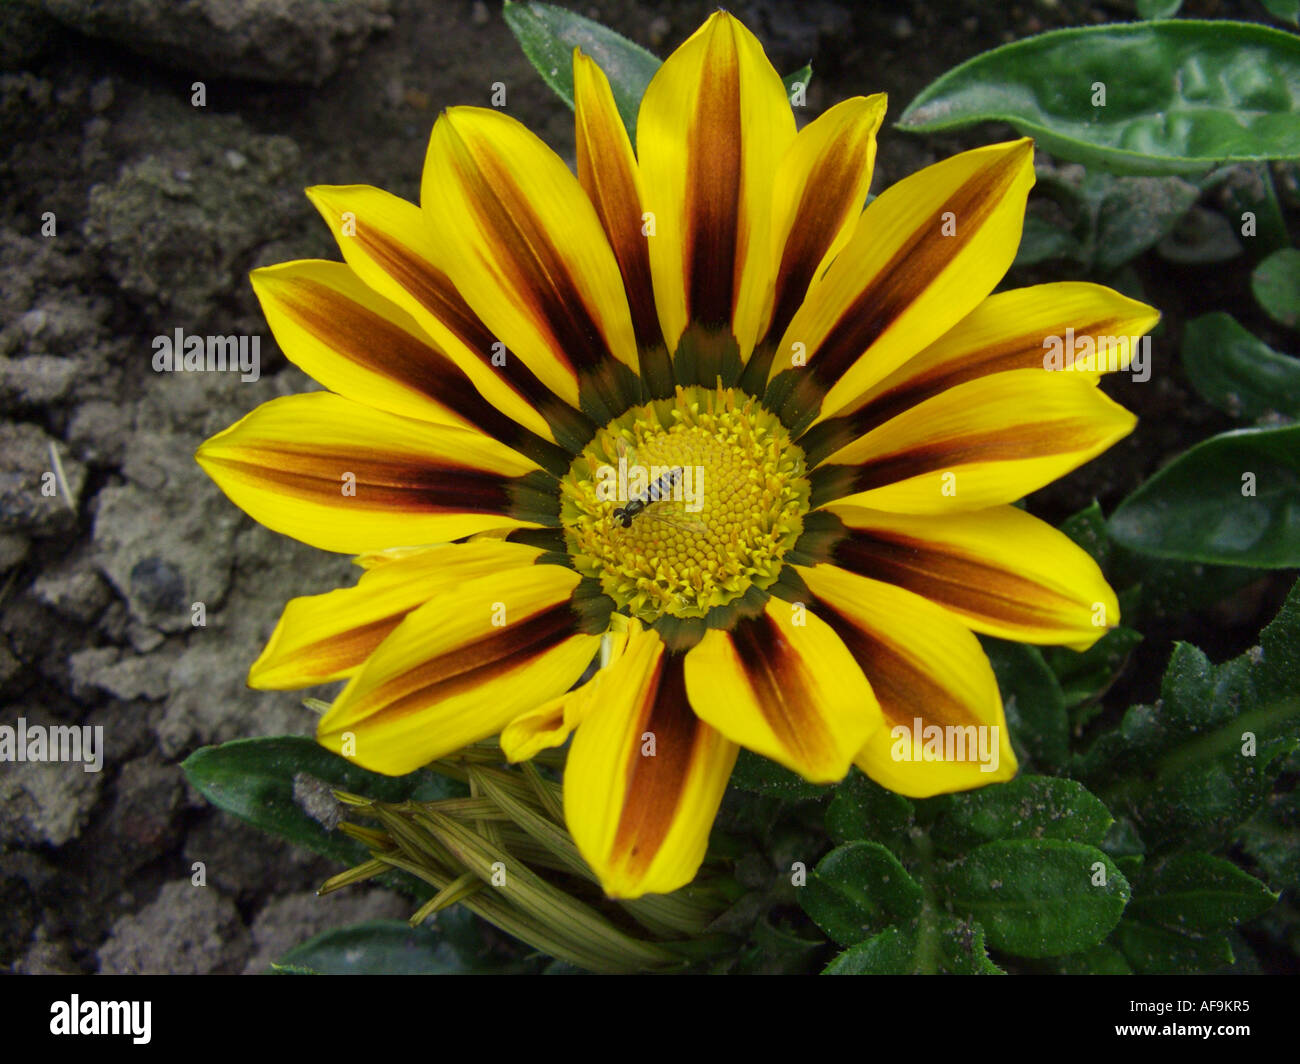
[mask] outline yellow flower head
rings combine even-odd
[[[578,847],[612,897],[671,891],[692,880],[741,745],[820,783],[839,780],[853,764],[893,791],[919,797],[1008,779],[1017,769],[993,672],[973,633],[1086,648],[1119,620],[1115,596],[1090,558],[1063,535],[1009,504],[1094,457],[1132,429],[1135,418],[1101,394],[1095,364],[1049,373],[1043,354],[1050,337],[1140,337],[1157,321],[1153,310],[1095,284],[1054,284],[990,294],[1015,257],[1034,168],[1028,139],[965,152],[902,180],[864,209],[885,98],[847,99],[798,131],[782,83],[753,34],[718,11],[662,65],[643,96],[634,153],[601,69],[574,53],[578,176],[521,124],[497,111],[459,106],[442,114],[431,135],[419,207],[370,186],[316,187],[308,193],[338,238],[345,263],[305,260],[256,271],[252,282],[284,353],[329,390],[272,400],[202,446],[197,459],[234,502],[266,526],[327,550],[358,554],[365,572],[356,587],[290,602],[249,680],[276,689],[349,681],[319,724],[319,741],[370,769],[398,775],[495,734],[514,761],[573,738],[564,777],[565,817]],[[597,655],[602,668],[575,689]]]

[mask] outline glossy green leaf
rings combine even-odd
[[[341,808],[330,792],[336,788],[384,801],[432,800],[460,793],[455,784],[422,770],[400,778],[371,773],[334,754],[305,737],[287,736],[237,740],[197,750],[181,765],[188,782],[215,805],[257,827],[336,860],[351,864],[367,857],[364,847],[335,830]]]
[[[1041,651],[1036,647],[982,636],[981,642],[997,677],[1013,745],[1019,758],[1045,768],[1056,768],[1064,762],[1068,747],[1068,720],[1062,690],[1056,678],[1045,662]]]
[[[907,920],[919,914],[923,899],[921,888],[892,853],[879,843],[855,842],[837,848],[823,858],[809,875],[807,883],[797,891],[803,910],[833,939],[845,946],[861,942],[889,925]]]
[[[827,831],[833,840],[839,843],[867,840],[881,842],[897,854],[903,853],[909,845],[909,835],[914,819],[914,808],[911,801],[884,788],[853,767],[843,782],[836,786],[833,799],[828,807],[825,822]]]
[[[1236,924],[1261,915],[1272,907],[1278,898],[1265,885],[1227,860],[1204,853],[1183,853],[1174,855],[1147,871],[1137,882],[1128,913],[1133,918],[1144,922],[1167,926],[1177,930],[1206,933],[1225,931]]]
[[[1266,568],[1300,567],[1300,429],[1299,425],[1266,429],[1244,429],[1222,434],[1196,445],[1156,473],[1121,503],[1109,521],[1110,536],[1127,548],[1154,557],[1206,563]]]
[[[1273,253],[1256,267],[1251,278],[1251,287],[1256,299],[1268,315],[1280,324],[1295,329],[1300,323],[1300,249],[1285,248]]]
[[[574,107],[573,48],[578,47],[598,64],[609,80],[616,105],[634,145],[640,101],[651,79],[662,63],[657,56],[600,23],[556,5],[535,2],[523,3],[506,0],[503,11],[505,21],[527,57],[546,83],[570,108]],[[783,79],[788,97],[797,83],[807,86],[813,74],[809,64]]]
[[[1287,33],[1248,22],[1175,20],[1057,30],[1002,46],[958,66],[932,83],[910,104],[899,121],[900,128],[918,132],[947,130],[986,121],[1002,121],[1035,138],[1040,147],[1060,157],[1128,173],[1197,173],[1231,161],[1300,158],[1300,40]],[[1105,106],[1093,104],[1104,84]]]
[[[504,18],[525,54],[549,87],[570,107],[574,107],[573,48],[579,47],[597,63],[609,79],[616,105],[634,143],[637,115],[641,98],[661,62],[654,54],[597,22],[557,6],[541,3],[518,3],[506,0],[503,12]]]
[[[1277,353],[1241,326],[1228,313],[1216,312],[1195,319],[1186,325],[1181,353],[1184,369],[1199,394],[1213,405],[1234,417],[1255,420],[1274,412],[1300,419],[1300,359]]]
[[[949,853],[958,853],[998,839],[1059,839],[1099,845],[1114,820],[1105,805],[1077,781],[1055,777],[1022,775],[1007,782],[942,798],[939,816],[932,829],[932,838],[936,846]]]
[[[1119,921],[1130,893],[1128,882],[1113,861],[1094,846],[1053,839],[1017,839],[992,842],[976,849],[952,867],[944,878],[955,911],[972,915],[985,928],[990,946],[1019,956],[1044,957],[1076,952],[1102,941]]]

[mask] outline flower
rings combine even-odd
[[[1051,284],[990,294],[1015,256],[1034,167],[1029,139],[968,151],[907,177],[865,207],[884,96],[844,100],[798,131],[783,85],[753,34],[718,11],[660,67],[640,104],[635,155],[602,70],[575,51],[577,174],[517,121],[495,110],[453,107],[436,120],[417,206],[370,186],[316,187],[307,192],[338,238],[345,263],[303,260],[256,271],[252,283],[285,355],[329,390],[273,399],[201,446],[197,460],[235,503],[264,525],[323,549],[360,555],[357,586],[290,601],[248,682],[272,690],[348,680],[319,725],[319,742],[371,769],[397,775],[494,734],[512,761],[573,738],[564,774],[565,819],[579,849],[613,898],[673,890],[693,879],[740,746],[818,782],[838,781],[854,765],[891,790],[918,797],[1006,780],[1017,770],[993,671],[973,633],[1086,649],[1119,620],[1115,596],[1085,551],[1011,503],[1094,457],[1132,429],[1135,419],[1096,387],[1101,370],[1126,366],[1129,345],[1107,364],[1073,364],[1081,339],[1141,336],[1157,321],[1153,310],[1092,283]],[[1045,369],[1045,342],[1072,336],[1062,373]]]

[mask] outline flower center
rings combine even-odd
[[[765,589],[778,579],[783,558],[798,539],[809,500],[805,458],[776,417],[756,399],[733,388],[678,388],[675,397],[633,408],[600,430],[562,480],[561,517],[569,550],[580,573],[600,580],[603,590],[620,608],[650,624],[662,616],[699,617],[742,596],[752,584]]]

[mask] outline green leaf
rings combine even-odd
[[[1118,922],[1130,894],[1128,882],[1113,861],[1093,846],[1053,839],[1012,839],[984,844],[953,865],[944,877],[955,911],[970,914],[984,926],[991,946],[1019,956],[1043,957],[1076,952],[1102,941]]]
[[[1204,853],[1176,854],[1145,872],[1136,885],[1128,913],[1134,919],[1179,930],[1205,933],[1225,931],[1239,923],[1261,915],[1273,906],[1278,897],[1263,884],[1227,860]]]
[[[411,928],[406,922],[397,920],[377,920],[327,931],[296,947],[283,957],[276,968],[335,975],[463,974],[474,971],[504,972],[502,967],[468,967],[454,949],[433,930],[426,927]],[[523,970],[524,966],[515,965],[516,970]]]
[[[837,848],[823,858],[809,875],[806,885],[799,889],[798,896],[804,911],[833,939],[842,945],[854,945],[891,924],[909,919],[919,914],[923,901],[922,889],[892,853],[879,843],[855,842]]]
[[[655,55],[597,22],[554,5],[539,3],[517,3],[506,0],[503,11],[505,22],[515,36],[525,54],[549,87],[570,107],[574,107],[573,49],[578,46],[598,64],[609,80],[616,105],[634,145],[640,99],[661,62]]]
[[[431,800],[461,793],[457,785],[422,770],[400,778],[371,773],[334,754],[305,737],[287,736],[237,740],[196,750],[181,766],[188,781],[214,805],[257,827],[346,864],[366,859],[367,853],[361,845],[335,830],[340,807],[329,791],[340,789],[384,801]]]
[[[942,131],[986,121],[1002,121],[1037,139],[1039,146],[1059,157],[1128,173],[1197,173],[1228,162],[1300,158],[1300,126],[1293,117],[1300,108],[1300,41],[1288,33],[1247,22],[1177,20],[1057,30],[1002,46],[954,68],[927,87],[906,109],[898,126],[914,132]],[[1098,82],[1105,86],[1105,107],[1092,105]]]
[[[1053,968],[1057,974],[1072,975],[1131,975],[1132,970],[1122,953],[1113,946],[1103,943],[1086,950],[1053,959]]]
[[[1263,5],[1271,15],[1281,21],[1287,22],[1293,25],[1300,25],[1300,0],[1262,0]]]
[[[1272,795],[1251,819],[1241,826],[1237,836],[1244,851],[1254,860],[1273,886],[1294,891],[1300,890],[1300,808],[1300,794],[1292,793]]]
[[[831,975],[912,974],[915,969],[915,938],[907,929],[892,927],[840,953],[824,970],[822,974]]]
[[[1184,369],[1197,392],[1210,403],[1233,417],[1256,420],[1274,412],[1300,419],[1300,360],[1276,352],[1245,329],[1227,313],[1215,312],[1187,322],[1181,352]]]
[[[978,923],[960,921],[945,915],[928,914],[920,919],[887,929],[839,954],[823,971],[824,975],[908,974],[944,972],[950,974],[1005,974],[987,957],[985,933]]]
[[[1079,652],[1064,648],[1047,648],[1044,652],[1045,661],[1058,678],[1066,706],[1071,709],[1101,697],[1114,683],[1137,645],[1142,642],[1143,636],[1133,629],[1121,626],[1109,631],[1088,650]]]
[[[836,786],[825,820],[826,829],[831,838],[838,843],[866,840],[881,842],[900,855],[909,847],[909,833],[914,823],[914,807],[910,800],[884,788],[853,767],[843,782]]]
[[[1300,425],[1278,428],[1238,430],[1218,435],[1191,448],[1149,479],[1124,500],[1111,517],[1108,528],[1113,540],[1130,549],[1153,557],[1205,563],[1267,568],[1300,567]]]
[[[742,748],[730,780],[731,784],[743,790],[789,800],[817,799],[831,795],[831,787],[808,783],[796,774],[768,759]]]
[[[949,853],[957,853],[998,839],[1058,839],[1100,845],[1113,820],[1105,805],[1078,782],[1063,778],[1021,775],[1010,781],[943,798],[939,817],[932,830],[932,838],[936,846]]]
[[[1256,267],[1251,278],[1251,287],[1257,301],[1272,319],[1283,325],[1295,329],[1300,323],[1300,249],[1284,248],[1273,253]]]
[[[1057,259],[1080,259],[1083,254],[1078,240],[1068,231],[1033,215],[1027,215],[1024,220],[1021,241],[1014,262],[1015,267],[1026,267]]]
[[[1212,972],[1233,962],[1233,953],[1225,935],[1192,936],[1125,918],[1120,924],[1115,937],[1119,946],[1135,971],[1140,974],[1194,974]]]
[[[1062,690],[1037,647],[982,636],[981,643],[993,667],[1002,697],[1012,741],[1018,757],[1046,768],[1055,768],[1064,763],[1068,748],[1068,722]]]
[[[1289,239],[1286,224],[1277,196],[1275,185],[1268,164],[1242,164],[1220,172],[1226,212],[1233,223],[1235,235],[1240,236],[1242,243],[1258,258],[1289,245]],[[1245,232],[1247,219],[1243,216],[1248,212],[1254,216],[1254,235]]]
[[[801,86],[806,90],[811,80],[812,74],[812,67],[810,62],[802,68],[783,78],[787,99],[791,98],[796,86]]]
[[[1097,171],[1085,172],[1080,191],[1081,200],[1090,214],[1090,241],[1089,256],[1093,269],[1105,273],[1113,272],[1168,236],[1200,196],[1200,188],[1178,177],[1118,177]]]
[[[573,49],[578,47],[595,61],[609,80],[616,106],[634,146],[640,102],[650,81],[662,62],[657,56],[600,23],[555,5],[534,2],[522,3],[506,0],[503,11],[505,21],[527,57],[546,83],[570,108],[574,108]],[[808,84],[812,76],[811,63],[783,79],[788,99],[796,83]]]
[[[1060,530],[1089,554],[1100,567],[1105,567],[1110,553],[1111,543],[1106,533],[1106,519],[1100,506],[1095,500],[1090,506],[1066,519],[1060,526]]]
[[[1137,11],[1141,18],[1146,20],[1170,18],[1178,12],[1182,5],[1182,0],[1137,0]]]
[[[1261,807],[1284,765],[1284,757],[1300,743],[1300,583],[1291,592],[1277,617],[1261,632],[1258,646],[1222,665],[1212,665],[1203,653],[1188,644],[1177,644],[1163,680],[1159,708],[1146,705],[1131,706],[1117,728],[1100,736],[1084,756],[1078,758],[1072,774],[1080,776],[1114,813],[1140,826],[1144,841],[1153,852],[1175,848],[1216,849],[1230,839],[1235,829]]]

